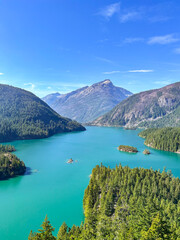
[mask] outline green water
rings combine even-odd
[[[25,164],[33,170],[37,169],[39,172],[0,182],[0,240],[26,240],[31,229],[35,231],[37,230],[47,214],[57,233],[59,227],[64,220],[70,226],[73,224],[80,224],[83,219],[83,214],[82,203],[84,191],[89,181],[89,176],[93,167],[98,164],[102,163],[107,166],[113,167],[117,164],[127,165],[133,168],[137,166],[146,168],[161,169],[165,166],[167,170],[171,169],[174,176],[180,176],[180,155],[156,150],[150,150],[152,154],[148,156],[143,155],[142,151],[146,148],[143,144],[143,139],[137,136],[139,130],[124,130],[120,128],[87,127],[87,131],[74,133],[59,134],[47,139],[22,141],[17,141],[13,143],[17,150],[16,155],[24,160]],[[138,148],[139,152],[135,154],[124,153],[117,150],[117,146],[121,144],[130,145]],[[71,164],[65,163],[71,157],[79,162]]]

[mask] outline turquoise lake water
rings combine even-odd
[[[180,177],[180,154],[166,152],[150,149],[152,155],[146,156],[141,152],[146,148],[143,144],[144,140],[138,136],[139,130],[125,130],[120,128],[92,127],[87,127],[87,131],[82,132],[58,134],[46,139],[35,140],[17,141],[11,143],[17,148],[16,155],[24,161],[27,167],[38,171],[31,174],[0,182],[0,240],[27,240],[30,230],[37,231],[45,217],[46,213],[54,228],[55,226],[55,235],[64,220],[69,226],[80,224],[83,219],[83,211],[82,204],[84,191],[88,184],[92,168],[101,163],[107,166],[113,167],[117,164],[127,165],[132,168],[138,167],[158,169],[162,170],[165,166],[167,170],[171,170],[174,176]],[[119,144],[130,145],[138,148],[139,152],[134,154],[119,152],[117,148]],[[65,163],[71,157],[79,162],[71,164]]]

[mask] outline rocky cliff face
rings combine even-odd
[[[151,127],[174,126],[180,126],[180,82],[176,83],[172,84],[162,88],[148,91],[139,93],[132,96],[125,100],[120,103],[108,113],[96,119],[91,125],[108,126],[113,126],[136,127]]]
[[[122,88],[114,86],[112,82],[108,79],[101,82],[96,83],[91,86],[87,86],[67,94],[63,94],[57,97],[53,103],[49,102],[45,97],[44,99],[55,111],[62,115],[83,123],[87,122],[92,121],[101,115],[109,111],[120,102],[128,97],[132,95],[132,93]]]

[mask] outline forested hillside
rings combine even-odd
[[[52,135],[56,133],[73,131],[84,130],[86,129],[83,126],[76,122],[66,118],[60,116],[45,103],[40,99],[30,92],[14,87],[6,85],[0,84],[0,142],[22,139],[44,138]]]
[[[113,169],[107,168],[103,166],[96,166],[93,170],[89,185],[85,191],[83,203],[85,216],[84,224],[83,222],[80,227],[73,225],[71,229],[64,222],[58,232],[57,238],[53,237],[53,233],[54,229],[46,217],[41,229],[36,233],[31,232],[29,236],[29,240],[42,239],[53,240],[51,239],[66,240],[71,240],[69,239],[80,240],[98,239],[101,240],[113,240],[115,239],[122,240],[176,240],[180,239],[180,179],[172,177],[171,173],[155,171],[151,169],[144,169],[124,167],[120,166]]]
[[[179,152],[180,154],[180,128],[161,128],[159,129],[148,129],[143,131],[139,133],[139,136],[144,138],[146,139],[144,143],[145,143],[145,145],[161,150],[175,152]]]
[[[180,82],[175,83],[162,88],[147,91],[138,93],[133,95],[121,102],[109,112],[93,121],[90,125],[107,126],[119,126],[128,128],[141,127],[176,127],[180,126]]]

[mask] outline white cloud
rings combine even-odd
[[[118,13],[120,10],[120,2],[116,2],[118,3],[111,4],[102,9],[98,12],[98,15],[100,15],[104,17],[109,19],[110,18],[116,13]]]
[[[176,48],[174,51],[174,53],[179,54],[180,54],[180,48]]]
[[[126,38],[124,41],[124,43],[130,43],[139,42],[143,42],[144,40],[144,38],[137,37],[135,38]]]
[[[4,73],[0,73],[0,75],[4,75]]]
[[[139,70],[130,70],[127,72],[134,73],[145,73],[154,72],[154,70],[146,70],[143,69]]]
[[[112,65],[113,61],[109,60],[110,59],[100,57],[96,57],[96,59],[97,59],[104,62],[109,63],[111,63]]]
[[[128,21],[133,20],[140,18],[141,15],[140,12],[134,11],[130,12],[127,12],[127,13],[120,16],[120,22],[123,23]]]
[[[120,71],[112,71],[108,72],[103,72],[103,74],[113,74],[120,73]]]
[[[29,88],[31,91],[35,89],[35,84],[31,83],[24,83],[25,86],[29,86]]]
[[[155,81],[154,83],[158,85],[167,85],[173,83],[169,80],[164,80],[166,81]]]
[[[150,38],[147,43],[150,44],[164,44],[162,45],[172,43],[179,41],[180,39],[176,38],[175,38],[173,34],[167,34],[169,35],[159,36],[155,36]]]

